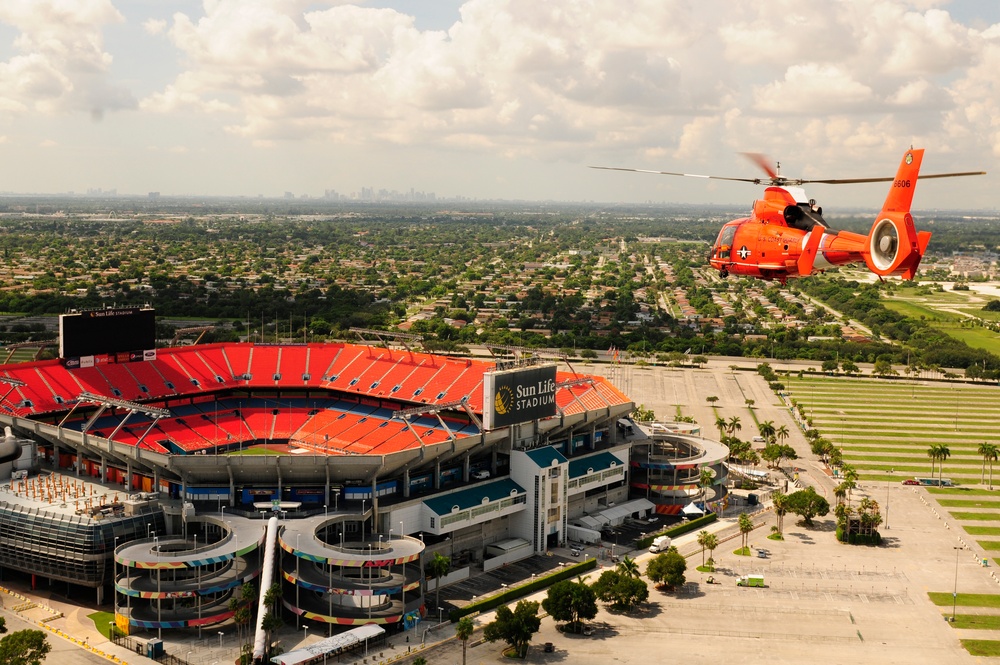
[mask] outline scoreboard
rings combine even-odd
[[[104,355],[114,355],[126,353],[138,353],[141,360],[143,351],[155,349],[155,310],[147,307],[137,308],[111,308],[77,312],[61,315],[59,321],[60,343],[60,358],[65,359]]]

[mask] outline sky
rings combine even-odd
[[[511,200],[749,204],[761,191],[749,184],[592,170],[590,164],[737,177],[762,175],[741,153],[761,152],[781,162],[783,175],[811,178],[893,176],[906,147],[925,147],[924,173],[987,170],[988,176],[922,182],[913,208],[996,209],[1000,185],[1000,3],[995,0],[770,0],[373,0],[369,2],[278,0],[3,0],[0,4],[0,192],[55,193],[116,189],[119,194],[321,196],[327,189],[350,195],[364,187],[435,192],[437,196]],[[813,185],[806,191],[826,208],[882,205],[886,184],[847,186]]]

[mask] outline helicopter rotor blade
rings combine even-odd
[[[892,177],[879,177],[875,178],[834,179],[805,179],[794,181],[798,184],[818,183],[819,184],[855,184],[881,182],[890,182],[895,179]],[[918,180],[937,178],[962,177],[968,176],[985,175],[985,171],[977,172],[957,172],[951,173],[919,175]]]
[[[766,156],[760,153],[747,152],[743,152],[742,155],[754,163],[766,173],[767,173],[771,180],[773,182],[779,179],[780,175],[775,167],[772,167],[772,161]]]
[[[682,173],[618,167],[594,166],[588,168],[603,170],[609,170],[640,173],[646,173],[660,175],[664,175],[699,178],[731,181],[746,182],[757,184],[761,184],[761,179],[757,178],[738,178]]]

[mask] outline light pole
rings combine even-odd
[[[117,563],[116,559],[117,543],[119,536],[114,536],[114,548],[112,556],[113,558],[113,582],[116,587],[117,584]],[[116,588],[113,590],[114,594],[114,607],[115,613],[117,616],[117,592]]]
[[[161,613],[162,607],[161,586],[162,569],[157,567],[157,612],[158,634],[158,639],[162,639],[162,624]],[[159,561],[160,555],[158,547],[158,536],[154,535],[154,549],[156,553],[157,561]]]
[[[955,546],[956,555],[955,576],[953,595],[953,614],[951,620],[953,624],[956,618],[957,596],[958,567],[959,559],[959,552],[965,549],[964,546]]]
[[[887,531],[890,528],[889,523],[889,508],[890,488],[892,477],[893,472],[894,474],[894,469],[891,468],[888,473],[889,477],[887,480],[887,489],[886,510],[886,514],[885,523]]]
[[[296,564],[296,579],[295,583],[296,587],[296,605],[297,609],[301,609],[300,600],[300,591],[301,585],[300,570],[299,566],[301,558],[299,555],[299,540],[301,533],[296,533],[296,546],[295,550]],[[296,617],[297,629],[299,626],[301,615],[297,613]]]
[[[307,637],[308,626],[302,626],[303,632],[303,640],[305,643],[305,641]]]
[[[219,645],[220,649],[222,648],[223,644],[223,642],[224,632],[220,631],[218,632],[219,640]]]
[[[364,514],[365,514],[364,508],[366,500],[362,498],[361,522],[361,541],[363,544],[364,538],[364,532],[365,518]]]

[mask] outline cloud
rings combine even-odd
[[[127,91],[111,83],[107,78],[112,56],[104,50],[101,32],[104,26],[122,21],[122,17],[109,0],[5,0],[0,6],[0,23],[10,24],[18,32],[12,46],[16,54],[0,64],[0,111],[9,114],[41,113],[48,115],[81,110],[98,117],[107,109],[121,109],[134,105],[134,101]]]
[[[143,22],[142,26],[146,33],[150,35],[158,35],[163,33],[167,27],[167,21],[162,19],[153,19],[152,18]]]
[[[805,5],[795,0],[778,0],[765,4],[707,0],[699,3],[629,0],[468,0],[447,32],[419,30],[414,18],[396,10],[289,0],[216,0],[203,4],[203,14],[175,13],[167,27],[147,21],[146,32],[163,31],[177,51],[182,72],[140,103],[142,111],[169,114],[191,113],[219,115],[219,127],[251,145],[273,147],[289,142],[326,142],[333,145],[418,146],[548,160],[579,160],[588,155],[631,155],[641,162],[692,160],[705,162],[743,149],[793,153],[810,144],[809,162],[820,168],[834,164],[840,151],[861,155],[916,140],[976,149],[978,139],[999,150],[1000,59],[996,56],[1000,27],[978,31],[959,22],[936,0],[847,0]],[[32,83],[45,90],[65,89],[64,70],[38,68]]]

